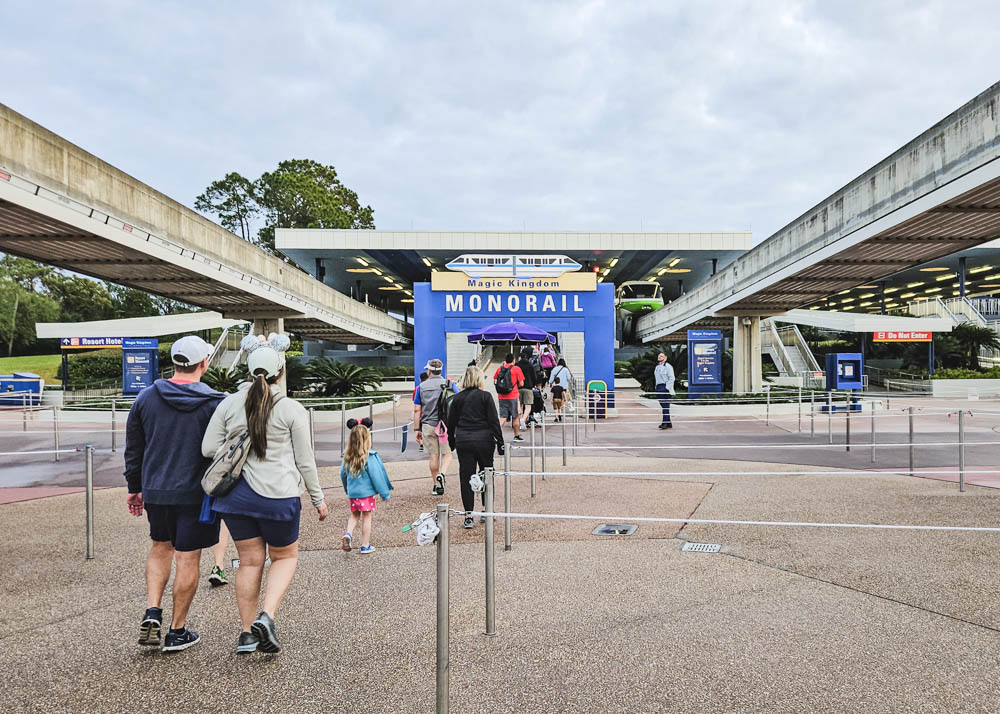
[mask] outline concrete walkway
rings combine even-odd
[[[452,518],[451,711],[987,711],[995,708],[1000,638],[1000,575],[995,567],[1000,533],[865,531],[641,523],[635,537],[591,537],[594,521],[514,521],[514,550],[502,552],[502,527],[497,538],[497,638],[483,638],[483,526],[467,532]],[[392,463],[389,468],[397,489],[376,515],[374,555],[345,554],[337,549],[347,505],[333,469],[322,470],[333,515],[323,525],[304,507],[301,568],[277,619],[284,653],[237,658],[233,651],[238,627],[232,587],[198,592],[190,621],[205,643],[176,656],[142,650],[134,642],[143,606],[142,563],[147,547],[145,521],[127,516],[121,487],[96,493],[97,560],[83,560],[83,501],[79,494],[1,505],[0,583],[0,696],[9,711],[82,712],[240,711],[357,712],[433,711],[435,547],[419,548],[399,527],[435,504],[422,463]],[[538,498],[528,499],[526,477],[514,477],[514,508],[537,512],[680,517],[999,526],[1000,491],[972,486],[962,495],[951,484],[893,474],[781,475],[801,467],[768,465],[769,475],[745,475],[761,463],[590,455],[570,460],[570,470],[604,471],[723,472],[721,476],[619,478],[554,475],[538,483]],[[719,555],[680,552],[684,539],[723,544]],[[446,500],[457,506],[457,479],[449,479]]]

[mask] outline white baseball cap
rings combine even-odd
[[[201,338],[195,335],[187,335],[174,342],[171,346],[170,354],[172,362],[176,365],[183,366],[193,366],[198,364],[211,354],[213,347]]]
[[[268,345],[263,345],[251,351],[247,358],[247,363],[249,374],[253,377],[258,370],[263,370],[265,374],[266,378],[270,379],[278,375],[283,365],[283,354]]]

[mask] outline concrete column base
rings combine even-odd
[[[733,374],[733,392],[738,394],[753,393],[762,392],[763,382],[762,378],[760,324],[761,320],[759,316],[740,316],[734,317]]]

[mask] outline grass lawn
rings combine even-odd
[[[59,371],[61,363],[61,357],[58,353],[53,355],[43,355],[8,357],[0,357],[0,374],[10,374],[14,372],[30,372],[38,374],[48,383],[60,383],[59,376]]]

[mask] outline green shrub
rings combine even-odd
[[[324,396],[356,396],[380,386],[382,381],[382,376],[373,368],[337,362],[326,358],[318,358],[309,362],[306,368],[308,381],[312,382],[312,390],[317,394]]]
[[[1000,367],[993,367],[987,370],[976,370],[965,368],[958,368],[940,369],[935,372],[932,379],[1000,379]]]
[[[239,365],[234,368],[228,370],[217,367],[210,367],[203,376],[202,380],[207,386],[220,392],[231,393],[235,392],[239,387],[247,378],[247,369],[245,365]]]

